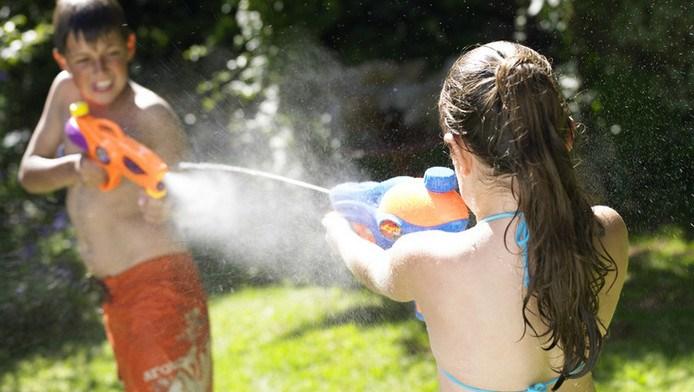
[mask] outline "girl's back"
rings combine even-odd
[[[415,299],[426,320],[431,346],[439,368],[439,377],[442,390],[459,391],[464,389],[452,379],[472,387],[491,390],[522,390],[534,384],[550,382],[559,375],[551,369],[560,369],[563,364],[563,352],[557,347],[545,351],[547,337],[539,337],[524,324],[523,309],[525,268],[521,249],[514,238],[519,221],[506,218],[488,222],[482,221],[472,228],[462,233],[420,233],[404,240],[413,244],[398,244],[411,249],[423,249],[422,244],[428,244],[429,254],[421,253],[417,256],[422,262],[411,269],[415,290]],[[617,264],[618,274],[610,274],[600,296],[599,316],[606,328],[611,320],[624,280],[627,260],[626,230],[619,214],[606,207],[594,207],[594,214],[605,227],[605,234],[601,239],[607,251]],[[566,380],[561,390],[592,390],[592,380],[589,374],[579,380]],[[537,315],[537,306],[531,300],[526,317],[539,333],[545,332],[545,324]]]

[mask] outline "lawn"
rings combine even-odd
[[[359,289],[278,284],[270,286],[245,288],[210,299],[216,391],[436,391],[435,365],[428,348],[424,325],[415,319],[408,305],[395,304]],[[680,231],[665,231],[653,236],[633,239],[630,269],[622,300],[604,353],[594,373],[599,391],[694,391],[694,298],[694,242],[683,241]],[[43,349],[0,369],[0,392],[65,391],[120,391],[112,356],[98,325],[90,325],[84,335],[93,337],[75,342],[56,342],[56,347]]]

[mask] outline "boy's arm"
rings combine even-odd
[[[97,184],[104,180],[101,168],[83,158],[81,154],[70,154],[60,157],[55,157],[58,147],[63,140],[64,114],[67,107],[64,97],[68,97],[73,86],[66,72],[61,72],[53,81],[39,121],[34,131],[23,156],[18,173],[19,182],[29,193],[46,193],[73,185],[79,181],[95,182]]]

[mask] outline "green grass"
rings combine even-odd
[[[428,350],[425,330],[418,322],[401,311],[384,309],[384,300],[361,291],[311,287],[273,287],[262,289],[247,289],[235,295],[218,298],[212,301],[213,315],[220,315],[213,322],[213,330],[216,389],[220,391],[297,391],[392,390],[435,391],[435,368]]]
[[[620,303],[612,324],[609,338],[602,356],[594,373],[599,388],[604,390],[635,391],[694,391],[694,241],[686,241],[680,230],[665,229],[655,235],[631,239],[629,272]]]
[[[424,325],[414,318],[410,309],[387,301],[363,290],[323,287],[276,285],[267,287],[247,288],[231,293],[213,297],[210,301],[216,391],[437,391],[436,369],[429,349]],[[633,239],[630,269],[620,305],[603,354],[594,373],[598,390],[613,391],[693,391],[694,385],[694,242],[684,241],[680,232],[663,232],[651,237]],[[92,338],[65,342],[57,341],[53,347],[38,348],[31,354],[0,366],[0,392],[67,391],[120,391],[112,355],[98,324],[92,324],[84,334]]]

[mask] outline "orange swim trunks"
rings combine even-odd
[[[126,391],[212,391],[212,368],[209,325],[205,293],[202,287],[196,265],[188,253],[164,256],[143,262],[116,276],[105,278],[103,282],[108,292],[107,299],[103,304],[104,322],[108,339],[113,349],[118,368],[118,372]]]

